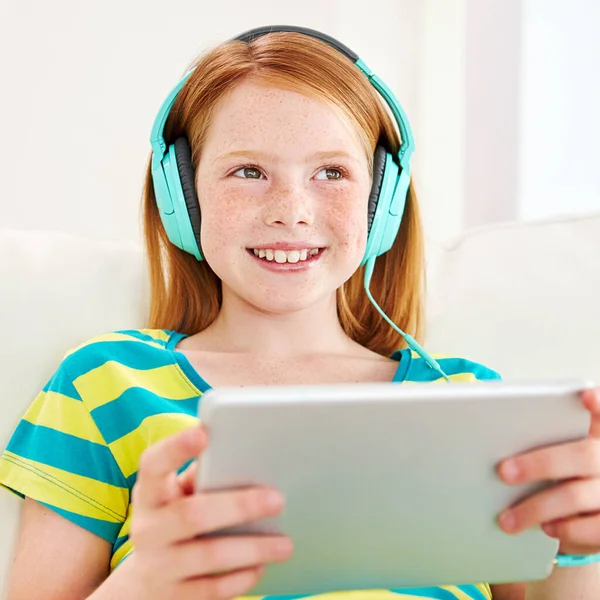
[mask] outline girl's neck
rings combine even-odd
[[[264,356],[292,357],[296,356],[320,354],[356,354],[365,353],[364,349],[346,335],[342,328],[337,315],[336,299],[334,294],[331,299],[323,301],[301,310],[277,314],[265,312],[239,299],[224,298],[223,306],[216,320],[206,329],[188,340],[187,350],[207,350],[248,354],[260,353]]]

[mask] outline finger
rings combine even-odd
[[[188,581],[181,584],[177,596],[178,600],[198,600],[198,598],[211,598],[211,600],[228,600],[232,598],[247,596],[249,591],[257,585],[264,572],[264,566],[241,570],[224,575],[204,577]]]
[[[195,493],[195,487],[197,471],[197,461],[194,461],[186,470],[179,475],[179,484],[182,491],[184,495],[189,495]]]
[[[573,554],[588,554],[600,552],[600,514],[596,514],[589,516],[584,516],[550,522],[542,526],[543,530],[550,536],[561,540],[561,552]]]
[[[153,519],[154,526],[151,533],[154,543],[169,544],[216,532],[225,528],[234,526],[279,514],[284,507],[284,497],[274,489],[253,487],[241,490],[213,492],[189,495],[159,509]]]
[[[516,533],[543,523],[574,517],[580,513],[588,513],[600,511],[600,478],[569,481],[553,486],[534,495],[524,500],[515,506],[503,512],[499,517],[499,523],[503,530],[509,533]]]
[[[195,427],[169,437],[151,446],[142,454],[136,481],[133,492],[135,508],[157,508],[171,501],[179,491],[176,472],[178,468],[187,461],[197,456],[204,448],[208,440],[205,431],[201,428]]]
[[[167,560],[170,573],[180,580],[202,576],[219,574],[287,560],[292,555],[292,544],[290,539],[284,536],[264,536],[226,536],[202,539],[184,543],[172,547]]]
[[[509,458],[501,462],[498,468],[498,474],[504,482],[512,485],[533,482],[568,479],[578,477],[591,477],[600,475],[600,439],[588,437],[582,440],[547,447]]]
[[[591,421],[589,434],[594,437],[600,437],[600,388],[596,388],[582,391],[581,397],[585,407],[591,412]]]

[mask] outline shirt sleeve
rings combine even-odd
[[[76,389],[63,362],[30,406],[19,423],[0,459],[0,485],[23,498],[29,497],[43,504],[69,520],[114,544],[127,514],[130,492],[127,482],[84,401]]]

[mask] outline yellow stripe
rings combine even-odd
[[[179,413],[163,413],[154,415],[143,420],[139,427],[108,445],[125,477],[129,477],[138,470],[140,456],[145,449],[157,442],[169,436],[197,425],[199,421],[196,417]]]
[[[74,384],[81,397],[85,398],[90,411],[119,397],[128,389],[135,387],[142,388],[163,397],[173,400],[181,400],[189,398],[199,393],[182,375],[181,371],[177,365],[168,365],[151,369],[136,369],[114,361],[109,361],[104,364],[82,375],[75,380]]]
[[[130,540],[127,540],[113,555],[111,559],[110,565],[111,571],[115,569],[121,561],[133,551],[133,546]]]
[[[59,508],[89,517],[119,523],[125,520],[129,499],[129,489],[118,487],[83,476],[75,474],[31,460],[26,459],[6,450],[0,460],[0,483],[34,499],[51,504]]]
[[[309,596],[311,600],[388,600],[392,597],[401,600],[415,599],[416,600],[424,600],[424,596],[418,596],[408,593],[404,594],[387,590],[376,590],[356,590],[335,592]],[[472,600],[471,596],[453,585],[438,587],[452,593],[456,596],[457,600]],[[486,590],[486,583],[475,586],[491,600],[491,597]]]
[[[141,329],[140,333],[147,335],[156,339],[161,340],[166,342],[170,339],[170,334],[167,334],[165,331],[157,329]]]
[[[473,600],[472,596],[461,590],[457,586],[451,585],[449,586],[440,586],[441,588],[446,590],[452,593],[456,596],[457,600]]]
[[[133,505],[131,503],[128,508],[128,515],[122,527],[119,532],[119,536],[118,537],[128,536],[130,533],[132,517],[132,509]]]
[[[101,342],[135,341],[141,344],[146,344],[161,349],[165,349],[162,344],[141,340],[125,334],[113,333],[109,333],[103,335],[97,336],[88,340],[75,348],[68,351],[65,355],[66,357],[88,346]]]
[[[394,591],[379,589],[371,590],[353,590],[327,593],[307,596],[312,600],[390,600],[393,598],[399,600],[426,600],[427,597],[419,596],[409,593],[401,593]],[[458,591],[457,599],[464,600],[472,600],[472,598],[454,586],[440,586],[440,589],[444,589],[456,594]],[[435,595],[428,598],[434,599]]]
[[[50,428],[94,443],[105,444],[104,440],[83,402],[68,397],[56,392],[49,391],[39,393],[24,416],[24,420],[34,424]]]
[[[473,382],[478,381],[472,373],[466,372],[464,373],[459,373],[453,374],[448,376],[451,381],[458,382]],[[447,383],[443,377],[440,377],[437,379],[425,382],[417,380],[405,380],[401,383],[404,385],[419,385],[440,384]]]
[[[463,382],[475,382],[476,378],[474,374],[467,372],[462,373],[457,373],[448,376],[452,381]],[[442,377],[435,382],[443,382],[445,381]]]
[[[370,590],[352,590],[335,592],[313,595],[310,596],[311,600],[321,599],[322,600],[390,600],[391,596],[396,599],[413,598],[417,598],[412,595],[404,595],[382,589],[372,589]],[[425,600],[422,596],[418,600]]]

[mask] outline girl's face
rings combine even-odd
[[[204,257],[222,282],[224,295],[231,293],[261,310],[280,313],[305,308],[321,300],[330,300],[335,292],[358,268],[366,247],[368,199],[371,185],[367,159],[355,127],[326,104],[301,94],[248,81],[241,84],[222,100],[214,112],[198,167],[196,183],[202,214],[201,239]]]

